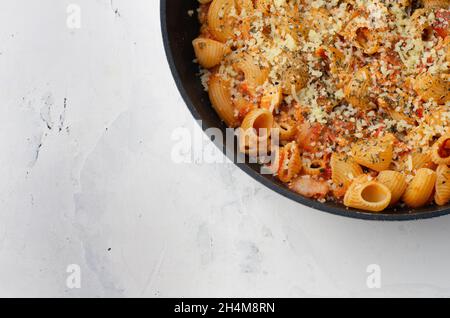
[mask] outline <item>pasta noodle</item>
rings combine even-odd
[[[287,122],[283,122],[279,123],[276,123],[276,129],[278,129],[279,139],[283,142],[287,141],[291,141],[295,138],[296,132],[297,132],[296,127],[293,123]]]
[[[370,55],[378,52],[382,45],[381,41],[381,37],[379,35],[383,33],[374,31],[376,30],[371,30],[371,24],[369,20],[364,18],[359,15],[355,15],[353,19],[348,23],[343,33],[347,40],[348,40],[363,50],[363,52]],[[387,10],[383,6],[383,10],[381,12]]]
[[[193,41],[194,48],[199,64],[205,68],[211,68],[219,64],[223,60],[224,56],[231,52],[231,51],[227,46],[220,42],[209,39],[198,38]]]
[[[448,204],[447,174],[450,157],[450,0],[444,0],[357,0],[335,1],[298,0],[199,0],[198,16],[201,25],[199,35],[192,42],[197,61],[201,68],[201,81],[208,93],[213,108],[229,127],[239,128],[239,150],[263,163],[269,154],[274,162],[268,163],[276,177],[292,190],[308,198],[341,203],[348,207],[377,213],[388,207],[408,206],[414,209],[434,202],[439,205]]]
[[[409,206],[413,208],[417,208],[421,207],[425,205],[430,201],[432,193],[434,189],[436,180],[436,173],[432,170],[425,168],[420,168],[417,172],[413,179],[407,187],[405,192],[402,198],[405,203]]]
[[[379,182],[373,180],[369,180],[368,176],[361,176],[355,179],[347,191],[344,198],[344,204],[348,207],[360,209],[375,212],[379,212],[383,210],[390,204],[391,200],[391,192],[386,186]]]
[[[347,100],[353,105],[364,110],[369,110],[375,106],[371,100],[370,93],[370,89],[371,77],[368,68],[362,68],[356,73],[348,84],[345,88],[344,92]]]
[[[377,181],[386,186],[391,192],[391,198],[390,205],[395,205],[403,195],[407,187],[406,179],[404,175],[398,172],[389,170],[385,170],[380,173],[377,178]]]
[[[253,59],[250,55],[244,53],[244,54],[235,57],[233,63],[233,67],[236,71],[244,73],[244,81],[249,85],[248,89],[253,93],[255,92],[256,88],[262,85],[266,81],[268,74],[267,70],[261,67],[258,62]]]
[[[426,73],[418,76],[414,82],[414,89],[421,98],[426,101],[432,100],[440,104],[446,104],[450,99],[450,80],[447,74],[442,74],[434,75]]]
[[[269,141],[273,125],[273,116],[269,111],[262,109],[256,109],[248,113],[241,124],[239,137],[240,141],[239,145],[242,152],[254,155],[263,154],[267,154],[270,146],[270,141]]]
[[[236,10],[235,4],[235,0],[213,0],[209,8],[208,13],[208,26],[211,33],[217,40],[221,42],[225,42],[233,37],[234,31],[235,18],[232,17],[231,13]]]
[[[212,104],[214,108],[219,115],[225,122],[228,126],[233,127],[238,126],[238,122],[235,116],[235,112],[233,103],[231,98],[231,94],[229,88],[229,82],[217,75],[212,76],[209,82],[209,96]]]
[[[352,149],[352,154],[355,161],[361,165],[369,168],[376,171],[380,171],[387,170],[391,164],[393,156],[393,141],[388,137],[383,138],[379,138],[374,140],[362,141],[355,143]]]
[[[282,92],[287,95],[291,94],[293,91],[296,93],[306,86],[309,78],[308,68],[303,60],[298,56],[292,54],[288,54],[281,59],[287,61],[280,70],[281,74],[281,78]]]
[[[408,173],[414,173],[419,169],[424,168],[428,168],[433,169],[434,165],[432,161],[431,154],[428,152],[421,153],[417,152],[413,152],[413,153],[406,155],[402,162],[401,162],[399,171],[405,172]]]
[[[291,142],[285,146],[281,149],[280,154],[278,174],[279,179],[284,182],[288,182],[292,180],[300,172],[302,167],[301,163],[300,150],[295,142]]]
[[[449,4],[450,6],[450,1],[448,0],[422,0],[423,4],[426,8],[448,8]]]

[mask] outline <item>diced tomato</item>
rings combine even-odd
[[[323,128],[323,126],[322,125],[317,123],[318,124],[314,124],[312,127],[312,133],[318,136],[321,132]]]
[[[240,86],[241,91],[245,94],[251,95],[251,92],[249,87],[247,83],[242,83]]]
[[[419,118],[423,118],[424,113],[423,115],[424,109],[422,108],[420,108],[416,110],[416,114]]]
[[[374,137],[378,137],[380,134],[385,128],[385,126],[381,126],[375,131],[374,136]]]
[[[446,38],[448,34],[447,29],[438,27],[435,27],[434,29],[437,34],[442,38]]]
[[[321,175],[325,180],[327,180],[331,179],[332,175],[332,169],[330,167],[326,167],[328,168],[325,168]]]
[[[315,53],[316,55],[317,56],[323,59],[328,59],[328,57],[325,50],[321,47],[322,48],[318,48]]]
[[[438,152],[440,157],[442,158],[446,158],[450,156],[450,139],[446,139],[442,144]]]

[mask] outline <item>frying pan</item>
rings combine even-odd
[[[198,0],[160,0],[160,16],[164,45],[168,61],[176,84],[183,98],[194,118],[200,121],[203,130],[210,128],[220,128],[225,136],[226,127],[212,108],[207,94],[204,90],[198,75],[198,66],[192,62],[195,57],[191,42],[199,33],[200,26],[195,14],[191,17],[187,11],[192,10],[196,11],[198,4]],[[450,206],[439,207],[435,206],[429,206],[414,210],[407,208],[388,209],[381,213],[370,213],[354,209],[349,209],[340,204],[331,202],[321,203],[315,200],[306,198],[290,190],[282,183],[270,175],[261,174],[259,164],[241,163],[236,147],[219,140],[215,140],[216,145],[240,168],[260,183],[286,197],[311,208],[333,214],[357,219],[391,221],[398,221],[424,219],[450,214]]]

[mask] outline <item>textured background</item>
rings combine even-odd
[[[159,23],[159,0],[39,0],[3,0],[0,12],[0,273],[0,296],[333,296],[450,296],[450,217],[407,223],[381,223],[352,220],[329,215],[300,206],[263,187],[229,163],[174,163],[171,156],[174,145],[173,132],[182,127],[193,133],[197,128],[175,88],[163,52]],[[81,7],[81,29],[71,29],[66,26],[67,8],[71,2]],[[81,269],[81,289],[70,289],[66,284],[68,264],[78,264]],[[381,289],[369,289],[366,283],[369,264],[377,264],[381,270]]]

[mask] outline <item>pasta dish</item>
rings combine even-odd
[[[389,207],[403,207],[418,208],[429,204],[446,205],[450,200],[450,69],[450,0],[198,0],[199,36],[193,42],[197,63],[201,65],[200,77],[214,109],[228,126],[239,129],[239,148],[244,154],[264,160],[266,154],[271,156],[270,168],[273,174],[295,192],[316,200],[342,202],[346,207],[379,213]]]

